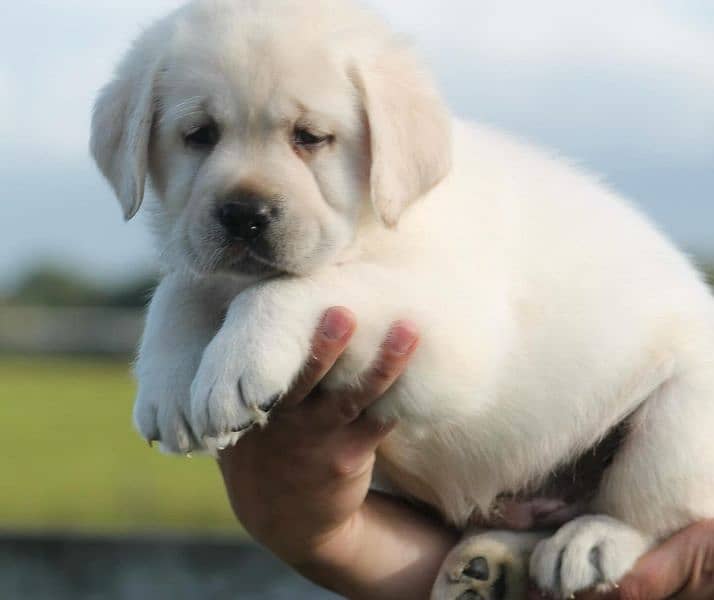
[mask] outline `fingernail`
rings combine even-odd
[[[418,338],[417,328],[415,324],[409,321],[400,321],[392,327],[387,339],[387,345],[389,349],[398,354],[406,354],[414,348]]]
[[[345,315],[343,311],[337,310],[329,310],[323,319],[321,326],[321,331],[325,337],[331,340],[339,340],[344,338],[348,333],[352,326],[352,321]]]

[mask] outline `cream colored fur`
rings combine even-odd
[[[565,162],[493,129],[450,119],[435,90],[410,53],[375,17],[345,0],[197,0],[144,32],[97,101],[92,133],[92,153],[116,191],[128,218],[139,209],[148,173],[155,193],[150,207],[166,274],[152,301],[136,370],[140,388],[134,416],[139,431],[173,453],[236,442],[244,425],[267,422],[269,402],[288,388],[306,359],[318,317],[328,306],[346,305],[356,313],[359,327],[346,355],[328,377],[329,386],[358,385],[391,322],[404,317],[416,321],[423,341],[406,374],[372,410],[378,418],[399,418],[399,426],[380,449],[380,464],[395,490],[433,504],[449,522],[465,528],[474,512],[487,512],[496,496],[534,485],[604,436],[613,426],[632,413],[633,428],[603,482],[592,507],[622,522],[612,539],[639,531],[641,542],[615,561],[627,569],[652,540],[714,513],[714,302],[694,268],[646,219],[598,181]],[[225,255],[214,216],[215,199],[248,180],[279,200],[282,213],[271,238],[276,250],[272,263],[283,275],[264,280],[223,269]],[[210,153],[186,148],[181,136],[210,117],[220,125],[221,141]],[[335,136],[334,144],[307,155],[290,144],[291,130],[297,122]],[[532,576],[561,595],[584,583],[573,576],[556,588],[546,554],[553,552],[552,543],[535,550]],[[579,528],[581,546],[603,528],[592,525]],[[623,574],[615,568],[605,578]]]

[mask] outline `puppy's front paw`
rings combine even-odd
[[[650,541],[646,536],[622,522],[607,516],[583,516],[565,525],[553,536],[539,543],[531,556],[530,569],[531,575],[541,590],[563,599],[572,597],[578,592],[592,588],[602,591],[611,590],[649,548]]]
[[[191,387],[191,424],[198,439],[205,441],[209,446],[213,443],[219,447],[235,444],[242,434],[255,425],[266,425],[270,411],[288,389],[299,372],[309,350],[309,343],[300,341],[287,335],[280,336],[266,329],[248,327],[238,332],[227,328],[218,334],[206,349],[199,369]]]
[[[164,452],[170,453],[187,454],[200,448],[189,426],[190,414],[190,378],[183,375],[181,367],[158,369],[148,373],[137,372],[139,386],[133,413],[135,426],[141,435],[150,443],[158,442]],[[192,369],[187,369],[188,374],[193,373]]]

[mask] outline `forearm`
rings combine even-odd
[[[458,540],[457,534],[440,523],[422,514],[415,509],[395,499],[372,493],[347,530],[340,533],[341,539],[333,544],[326,542],[315,560],[308,564],[297,566],[302,574],[324,587],[332,590],[352,600],[375,600],[428,599],[434,580],[445,557]]]

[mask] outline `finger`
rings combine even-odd
[[[639,560],[632,571],[622,579],[618,587],[607,594],[592,594],[582,596],[586,600],[613,600],[628,599],[664,600],[670,598],[681,600],[703,600],[712,598],[712,585],[711,574],[714,570],[714,564],[706,564],[714,560],[714,523],[710,521],[695,525],[675,535],[663,544],[651,551]],[[708,573],[709,579],[705,580]]]
[[[690,571],[691,575],[683,590],[676,596],[677,600],[698,600],[714,598],[714,520],[707,520],[693,526],[683,532],[682,536],[689,536],[691,546],[695,548],[693,556],[690,560],[693,567]]]
[[[341,442],[333,451],[331,457],[331,470],[333,476],[337,475],[341,479],[348,478],[359,478],[372,471],[375,459],[375,451],[379,444],[393,429],[396,423],[392,422],[385,423],[363,415],[358,420],[342,431]]]
[[[313,338],[310,357],[297,380],[281,401],[281,406],[294,406],[303,401],[327,373],[341,355],[355,330],[356,322],[353,313],[344,307],[334,307],[325,312]]]
[[[676,600],[711,600],[714,596],[714,583],[710,582],[709,583],[698,585],[695,587],[691,587],[687,586],[683,591],[673,597]]]
[[[678,534],[646,555],[638,562],[633,570],[620,583],[620,597],[627,597],[632,594],[636,598],[649,598],[656,600],[670,598],[685,586],[693,567],[692,560],[693,556],[692,549],[689,539]]]
[[[364,414],[354,422],[350,430],[352,442],[356,451],[362,453],[374,451],[384,438],[387,437],[396,426],[396,421],[390,421],[384,422]]]
[[[387,391],[404,371],[418,344],[419,339],[416,326],[408,321],[399,321],[392,326],[374,364],[365,376],[359,389],[331,393],[321,397],[315,407],[315,422],[318,427],[332,428],[351,423],[359,419],[365,409],[369,407]]]

